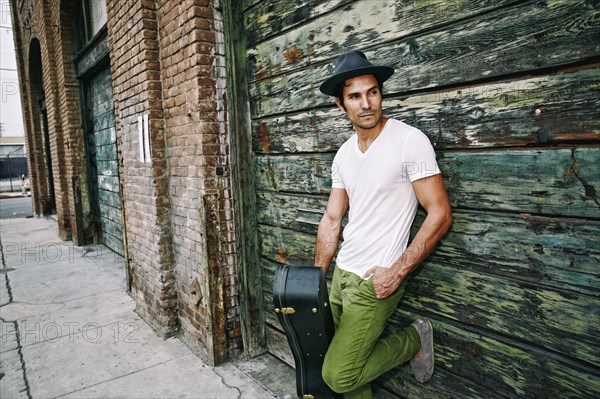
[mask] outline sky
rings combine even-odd
[[[1,135],[6,137],[9,136],[23,136],[24,134],[17,71],[10,9],[8,0],[0,0],[0,121],[2,128]]]

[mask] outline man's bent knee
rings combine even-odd
[[[339,374],[330,368],[327,369],[323,368],[322,372],[322,376],[324,381],[334,392],[339,393],[344,393],[343,388],[340,383]]]
[[[347,372],[343,372],[338,369],[334,367],[326,367],[324,366],[322,370],[322,376],[324,381],[334,392],[342,394],[352,391],[356,388],[356,383],[359,376],[352,376]]]

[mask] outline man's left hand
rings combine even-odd
[[[376,297],[379,299],[384,299],[386,298],[396,291],[403,279],[397,275],[391,268],[386,268],[378,266],[374,266],[363,275],[363,278],[367,278],[372,275],[373,277],[373,281]]]

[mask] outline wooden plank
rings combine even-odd
[[[248,46],[251,46],[272,36],[277,35],[303,24],[310,20],[346,4],[358,1],[356,0],[305,0],[300,2],[281,1],[265,1],[257,5],[244,14],[244,22]]]
[[[506,338],[490,336],[485,333],[468,327],[433,319],[436,354],[436,369],[447,370],[494,390],[497,394],[510,398],[587,398],[597,397],[600,392],[600,381],[597,370],[573,364],[569,359],[558,357],[550,353],[540,351],[528,345],[523,345]],[[397,330],[409,324],[418,314],[405,310],[395,313],[390,323],[390,329]],[[384,387],[390,385],[391,389],[404,383],[397,368],[383,382]],[[453,395],[461,391],[452,391]]]
[[[586,0],[564,0],[544,1],[540,0],[500,9],[477,18],[464,20],[436,31],[408,37],[393,42],[385,41],[364,50],[367,56],[378,63],[386,63],[398,71],[385,85],[385,93],[404,93],[410,91],[460,84],[518,73],[523,75],[535,70],[566,65],[600,56],[600,12]],[[318,86],[333,71],[332,63],[336,55],[347,48],[342,48],[337,51],[324,51],[313,46],[311,51],[315,54],[326,54],[332,58],[323,63],[313,63],[298,70],[278,68],[276,75],[253,82],[250,87],[252,114],[254,118],[332,104],[331,99],[318,91]]]
[[[598,240],[600,233],[600,223],[586,220],[537,217],[524,214],[518,215],[501,215],[460,211],[454,211],[453,225],[438,248],[430,257],[431,261],[461,269],[471,270],[528,283],[600,297],[600,244]],[[321,199],[264,192],[257,195],[257,221],[264,225],[283,228],[316,236],[318,224],[327,203]],[[289,245],[285,236],[281,236],[281,241],[269,241],[278,245],[278,253],[289,262],[298,263],[304,260],[288,256],[287,249]],[[419,212],[410,235],[414,237],[424,218],[424,212]],[[300,218],[308,209],[315,215],[311,221]],[[300,252],[300,256],[310,256],[310,246],[313,241],[309,239],[307,249]]]
[[[270,0],[238,0],[237,3],[241,5],[243,10],[247,12],[250,8],[258,4],[267,2]]]
[[[267,345],[268,351],[290,366],[295,367],[293,356],[286,339],[283,333],[272,327],[268,325],[265,330],[267,339]]]
[[[438,152],[438,163],[445,179],[453,208],[537,213],[541,214],[570,216],[588,218],[600,218],[600,205],[597,198],[600,188],[600,165],[597,161],[600,156],[600,148],[590,148],[467,152]],[[287,192],[325,195],[330,191],[330,170],[333,154],[310,154],[302,156],[297,155],[275,156],[256,156],[256,167],[257,189],[266,191]]]
[[[597,194],[600,190],[600,163],[598,163],[600,148],[585,147],[576,149],[565,149],[460,153],[442,153],[439,157],[439,165],[445,178],[452,205],[457,208],[484,209],[571,216],[586,218],[600,218],[600,205]]]
[[[223,259],[225,255],[221,245],[220,216],[220,195],[216,193],[204,193],[201,198],[200,218],[202,226],[200,232],[203,239],[202,249],[204,261],[200,271],[201,275],[206,276],[207,283],[202,289],[208,304],[205,309],[206,325],[208,340],[204,344],[207,349],[209,360],[212,366],[220,365],[226,361],[228,352],[227,346],[226,307],[226,301],[222,300],[225,296],[225,277],[221,268]]]
[[[257,192],[257,219],[259,223],[265,224],[278,227],[286,227],[293,230],[316,234],[318,223],[326,207],[327,201],[327,197],[309,197],[293,194],[278,194],[270,192]],[[312,218],[307,217],[311,214]]]
[[[103,205],[109,206],[120,209],[121,207],[121,201],[120,197],[119,192],[113,191],[109,191],[102,189],[98,189],[98,195],[99,203]]]
[[[429,312],[467,324],[508,335],[518,337],[524,341],[575,357],[600,366],[600,353],[590,350],[600,339],[600,332],[597,328],[599,321],[600,298],[573,291],[547,287],[483,273],[479,270],[461,269],[429,259],[411,277],[404,303],[420,311]],[[259,226],[262,255],[276,262],[291,264],[306,264],[312,260],[314,249],[314,236],[279,228]],[[267,270],[271,263],[263,263],[263,290],[271,288],[274,270]],[[444,252],[443,245],[436,251]]]
[[[552,290],[466,270],[459,270],[428,260],[412,277],[407,289],[405,304],[414,308],[419,312],[431,312],[441,316],[445,316],[468,325],[473,325],[518,338],[533,345],[537,346],[588,362],[598,367],[600,363],[600,355],[593,349],[600,338],[600,332],[598,332],[600,299],[567,291]]]
[[[304,156],[295,155],[283,156],[255,156],[255,168],[256,186],[257,190],[292,192],[310,194],[329,194],[331,187],[331,181],[330,172],[333,159],[333,154],[308,154]]]
[[[525,215],[504,216],[469,212],[465,213],[455,212],[453,225],[450,232],[443,239],[442,246],[431,255],[431,262],[494,275],[525,283],[571,291],[594,296],[600,296],[600,245],[597,239],[600,234],[600,226],[597,222],[575,219],[555,219]],[[420,225],[419,220],[412,232]]]
[[[279,228],[274,228],[269,226],[259,225],[258,229],[260,245],[260,254],[278,263],[296,266],[301,266],[312,265],[314,260],[314,251],[316,240],[316,236]],[[272,284],[272,281],[268,282],[263,275],[263,285],[266,280],[268,284]],[[265,271],[263,263],[263,273]]]
[[[239,274],[240,318],[245,353],[250,356],[256,356],[266,349],[266,340],[264,328],[264,314],[262,306],[262,291],[258,287],[261,281],[261,270],[258,252],[258,239],[257,235],[252,153],[251,148],[251,129],[248,116],[249,112],[247,83],[245,70],[246,66],[245,47],[241,3],[235,0],[224,0],[223,5],[223,13],[225,33],[226,56],[228,119],[229,136],[231,152],[231,180],[235,219],[235,242],[236,266]]]
[[[123,229],[120,222],[121,218],[121,208],[114,208],[110,206],[103,204],[100,208],[101,217],[110,220],[114,223],[119,232]]]
[[[107,160],[98,160],[97,158],[97,170],[98,174],[102,175],[113,176],[118,176],[119,171],[118,166],[118,161],[113,159]]]
[[[446,0],[431,0],[415,2],[400,0],[357,1],[339,0],[320,1],[310,0],[292,6],[289,1],[273,1],[262,4],[251,11],[245,17],[249,43],[262,42],[249,48],[249,81],[258,80],[328,61],[335,55],[358,48],[366,48],[391,41],[446,24],[515,3],[515,0],[455,0],[450,3]],[[278,36],[264,41],[270,35]],[[290,31],[291,26],[296,28]]]
[[[119,192],[119,181],[118,176],[104,175],[98,175],[98,189],[105,190],[117,193]]]
[[[561,73],[520,80],[473,86],[433,93],[427,93],[384,100],[384,114],[399,119],[422,130],[429,138],[436,149],[475,148],[589,141],[600,142],[600,119],[597,112],[600,107],[600,67],[568,73]],[[253,152],[265,154],[336,151],[353,132],[346,116],[337,108],[333,108],[259,119],[253,122]]]
[[[118,255],[123,256],[124,252],[124,246],[122,236],[116,237],[103,231],[102,242],[107,248],[113,251]]]

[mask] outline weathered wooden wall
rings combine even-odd
[[[377,380],[379,392],[407,398],[587,398],[600,397],[600,199],[600,2],[595,0],[562,0],[528,1],[493,0],[414,1],[392,0],[267,1],[246,0],[244,4],[257,214],[268,345],[270,351],[291,364],[292,358],[271,306],[271,290],[276,264],[312,264],[316,229],[330,189],[330,165],[336,150],[351,133],[350,125],[330,99],[317,91],[321,81],[332,72],[332,63],[341,52],[361,48],[373,62],[394,66],[397,72],[384,86],[386,113],[424,130],[435,146],[454,209],[454,225],[439,247],[410,279],[408,292],[390,323],[390,329],[406,325],[419,315],[432,318],[436,330],[437,372],[429,384],[416,384],[408,366],[400,367]],[[420,212],[414,231],[424,218]]]

